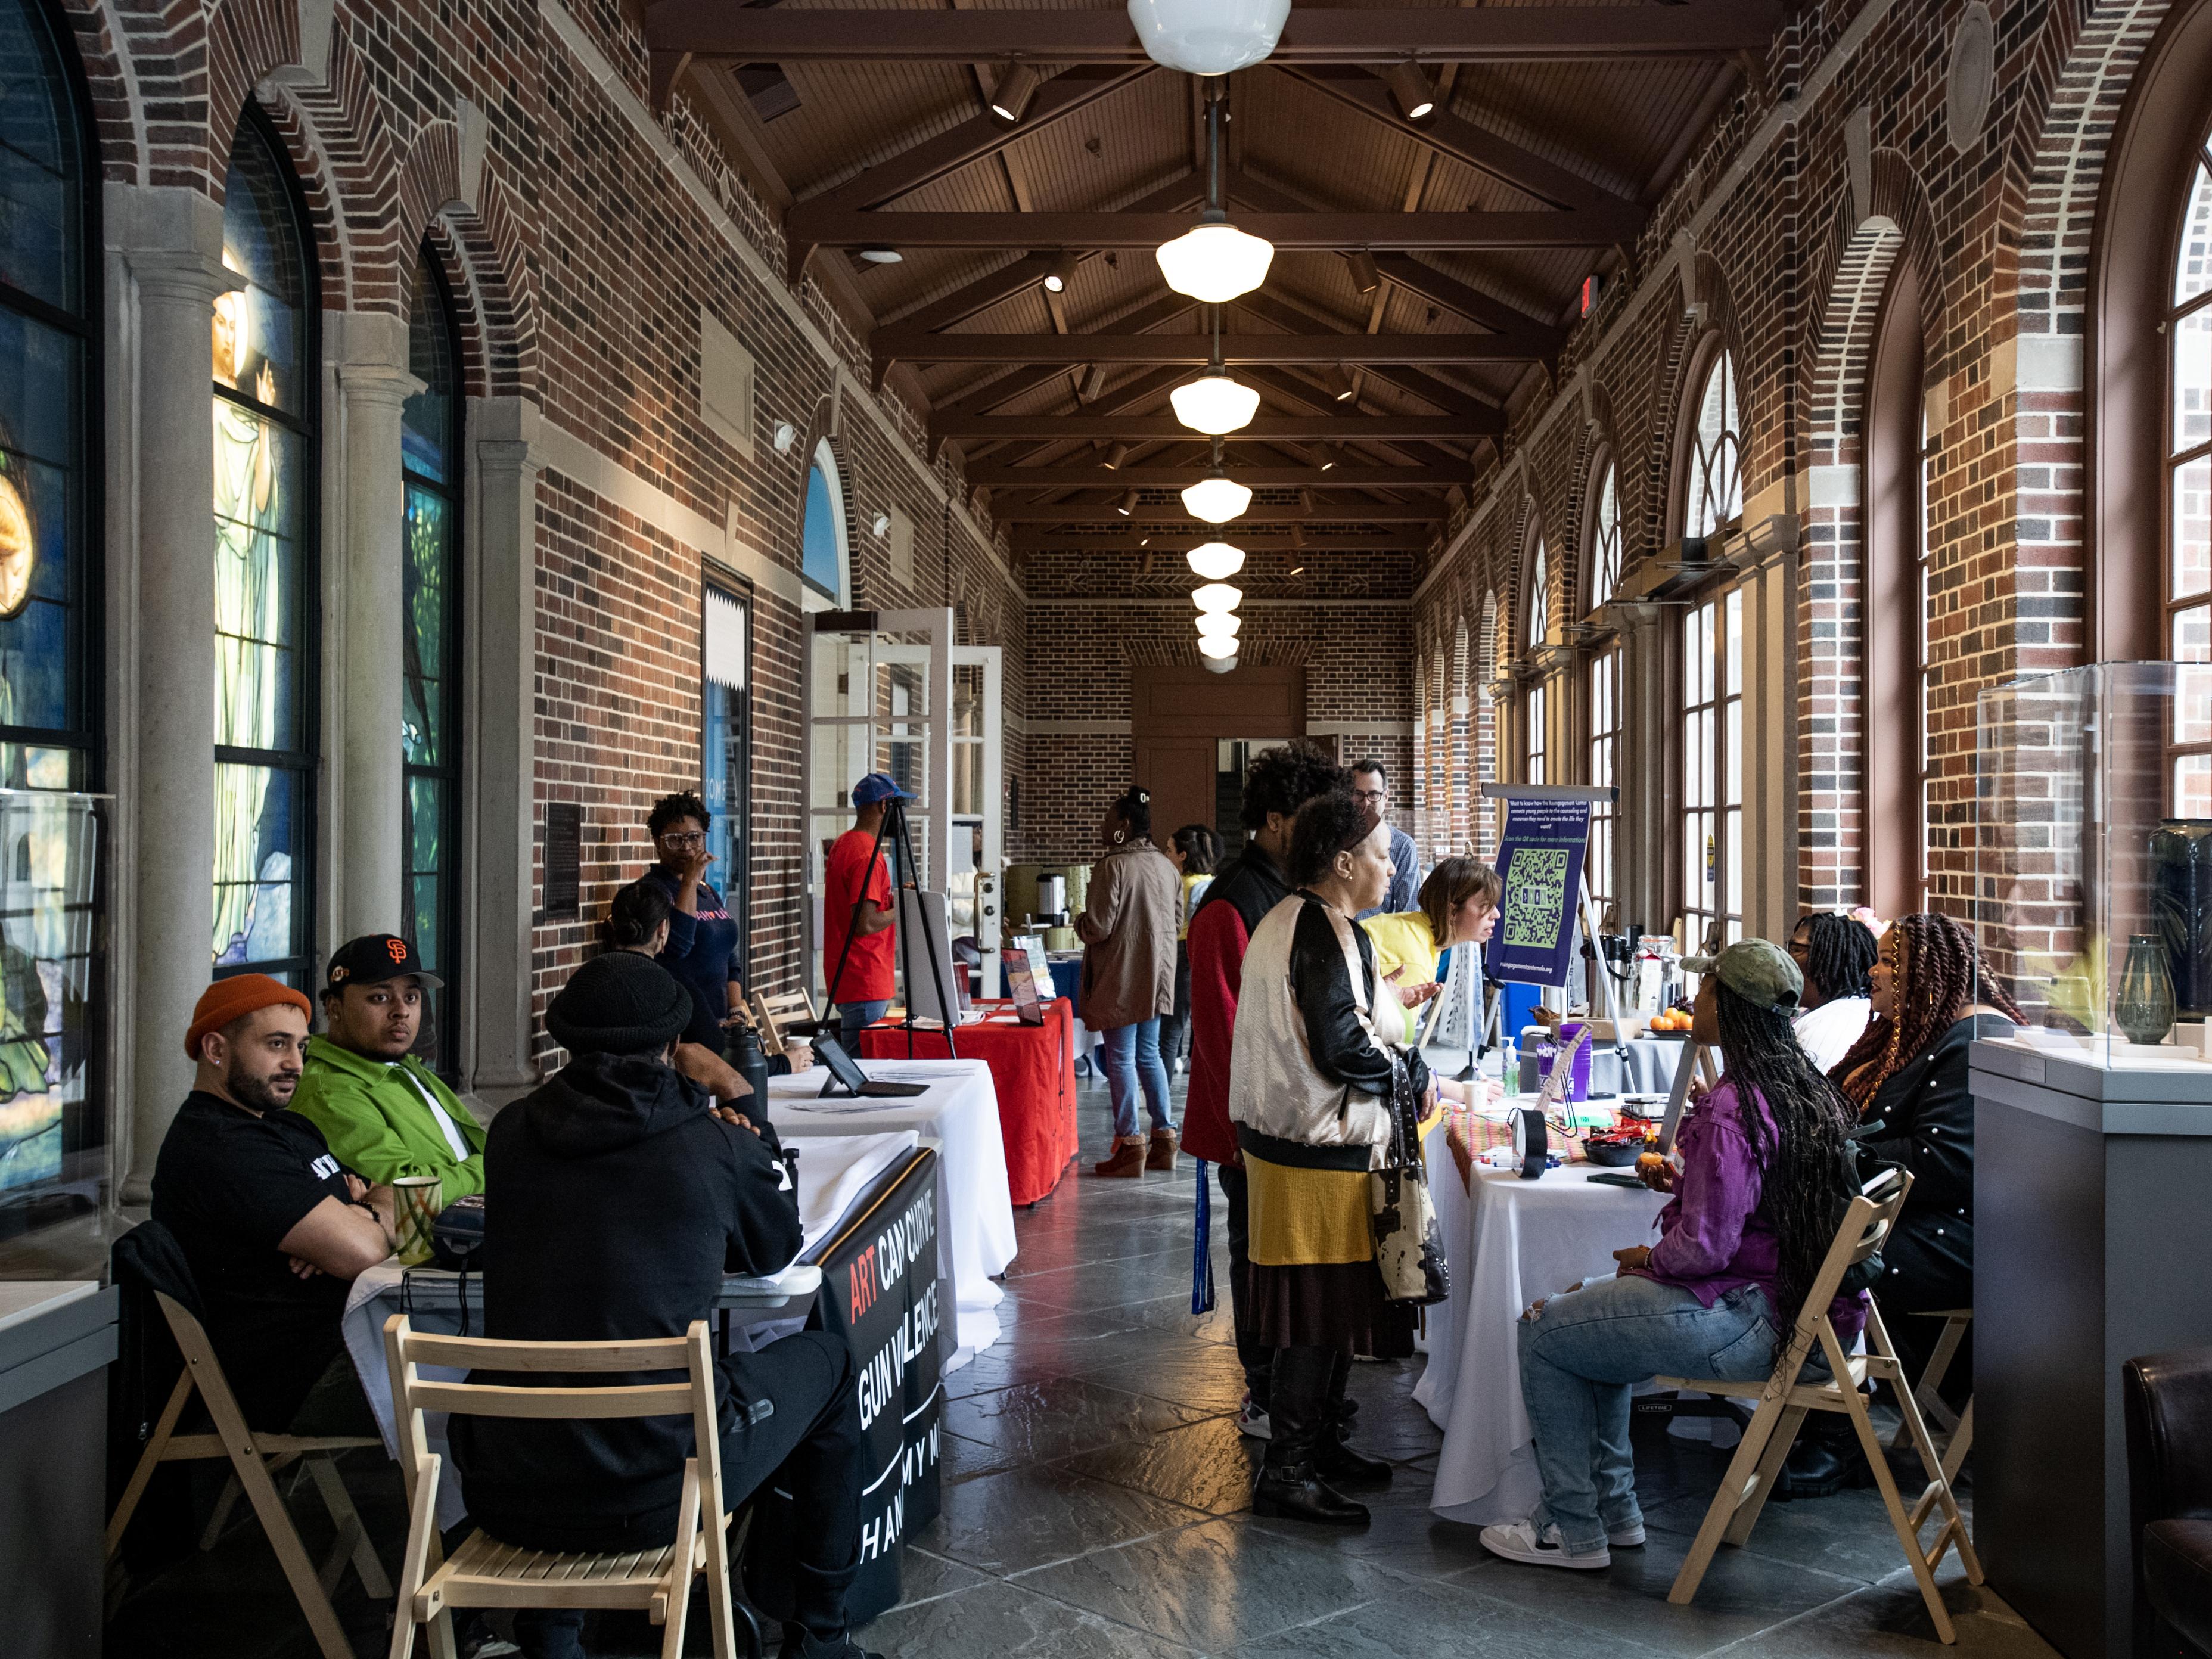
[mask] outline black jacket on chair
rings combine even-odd
[[[2136,1651],[2162,1654],[2176,1650],[2154,1640],[2160,1620],[2197,1655],[2212,1656],[2212,1348],[2137,1357],[2124,1365],[2124,1403],[2130,1477],[2130,1535],[2135,1543]]]

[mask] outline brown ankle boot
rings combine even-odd
[[[1100,1176],[1116,1177],[1140,1177],[1146,1164],[1146,1144],[1141,1136],[1118,1137],[1109,1157],[1094,1165],[1094,1174]]]
[[[1171,1171],[1175,1167],[1178,1143],[1176,1132],[1172,1127],[1160,1127],[1152,1131],[1145,1168],[1149,1170]]]

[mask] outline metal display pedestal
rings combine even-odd
[[[2122,1659],[2137,1651],[2121,1367],[2130,1357],[2212,1343],[2212,1254],[2203,1247],[2212,1203],[2212,1063],[2117,1070],[2008,1041],[1973,1044],[1972,1085],[1976,1106],[1974,1535],[1990,1585],[2068,1659]]]

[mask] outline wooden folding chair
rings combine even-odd
[[[665,1631],[661,1654],[673,1659],[683,1650],[692,1577],[705,1576],[715,1656],[735,1659],[734,1626],[742,1614],[750,1659],[761,1659],[763,1638],[757,1620],[732,1593],[731,1517],[723,1509],[720,1445],[708,1325],[695,1320],[684,1337],[616,1341],[516,1342],[416,1334],[404,1315],[386,1321],[385,1339],[411,1516],[389,1659],[409,1659],[419,1626],[426,1626],[431,1659],[456,1659],[449,1610],[457,1607],[644,1609]],[[498,1542],[478,1530],[443,1561],[435,1512],[442,1459],[426,1449],[424,1412],[561,1420],[691,1416],[697,1450],[685,1463],[675,1542],[657,1550],[599,1554],[529,1550]],[[417,1369],[423,1365],[511,1372],[685,1371],[679,1383],[536,1388],[424,1381]],[[740,1526],[733,1548],[742,1552],[744,1528]]]
[[[1865,1353],[1848,1354],[1827,1314],[1845,1271],[1881,1249],[1912,1185],[1909,1173],[1890,1170],[1877,1177],[1850,1206],[1797,1316],[1786,1346],[1765,1382],[1660,1377],[1659,1385],[1757,1401],[1757,1408],[1668,1597],[1676,1606],[1690,1603],[1721,1541],[1741,1547],[1747,1540],[1808,1411],[1842,1413],[1851,1421],[1941,1640],[1954,1644],[1956,1634],[1933,1577],[1947,1548],[1957,1547],[1969,1583],[1980,1584],[1984,1575],[1942,1463],[1874,1300],[1868,1300]],[[1899,1492],[1862,1391],[1871,1378],[1894,1385],[1911,1443],[1920,1454],[1929,1484],[1909,1514]],[[1941,1510],[1942,1525],[1929,1549],[1922,1550],[1918,1527],[1933,1510]],[[1817,1341],[1829,1373],[1814,1381],[1802,1375]]]
[[[803,988],[765,997],[757,991],[750,994],[750,1000],[764,1052],[773,1055],[783,1054],[791,1038],[785,1036],[784,1024],[803,1023],[811,1025],[818,1018],[809,992]]]
[[[201,1322],[167,1293],[154,1291],[185,1364],[112,1517],[106,1533],[106,1557],[112,1562],[155,1470],[162,1462],[229,1459],[234,1489],[227,1489],[202,1540],[202,1548],[212,1547],[240,1491],[255,1510],[325,1659],[354,1659],[354,1650],[338,1621],[329,1597],[349,1559],[368,1595],[380,1602],[393,1590],[331,1459],[339,1451],[382,1446],[375,1437],[302,1437],[254,1431],[247,1425]],[[298,1462],[311,1477],[337,1529],[336,1542],[319,1570],[306,1552],[272,1477]],[[213,1433],[177,1434],[176,1428],[194,1390],[198,1391],[215,1425]]]

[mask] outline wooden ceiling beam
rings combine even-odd
[[[1097,362],[1203,365],[1210,361],[1213,339],[1206,334],[1097,333],[1094,334],[928,333],[901,329],[878,329],[869,343],[879,370],[888,362],[1082,364]],[[1307,333],[1224,335],[1220,342],[1223,357],[1228,364],[1364,365],[1373,363],[1468,364],[1540,361],[1540,344],[1507,335],[1468,332],[1407,336]]]
[[[1093,531],[1079,527],[1030,525],[1013,527],[1009,533],[1015,553],[1047,551],[1182,553],[1209,541],[1225,540],[1247,550],[1297,550],[1309,553],[1422,552],[1435,543],[1438,530],[1430,526],[1358,532],[1332,531],[1292,525],[1249,527],[1207,526],[1197,531],[1125,526]]]
[[[929,423],[933,439],[1057,441],[1177,441],[1190,439],[1192,433],[1171,415],[1086,415],[1073,416],[957,416],[934,411]],[[1455,416],[1400,416],[1340,417],[1330,416],[1261,415],[1240,431],[1223,439],[1228,444],[1279,441],[1379,442],[1431,439],[1464,442],[1493,434],[1502,422]]]
[[[1287,68],[1292,77],[1417,143],[1559,208],[1583,209],[1636,206],[1634,203],[1530,150],[1477,126],[1441,106],[1419,123],[1405,119],[1385,82],[1369,68],[1340,65]]]
[[[1210,466],[1196,462],[1185,465],[1128,465],[1110,471],[1101,464],[1018,465],[997,464],[972,465],[965,474],[970,485],[999,489],[1121,488],[1180,489],[1208,477]],[[1308,488],[1318,490],[1373,488],[1408,489],[1460,487],[1473,483],[1475,470],[1470,465],[1376,466],[1340,464],[1335,467],[1237,465],[1233,475],[1237,482],[1255,488]]]
[[[1095,361],[1086,354],[1072,358],[1057,355],[991,357],[945,356],[933,349],[908,353],[874,347],[874,343],[894,332],[878,329],[872,337],[875,379],[879,386],[892,364],[900,361],[923,362],[1025,362],[1042,368],[1020,370],[999,377],[946,402],[941,406],[979,413],[1066,374],[1069,368]],[[1134,331],[1174,319],[1196,308],[1196,302],[1172,294],[1145,305],[1120,320]],[[1056,336],[1050,337],[1073,341],[1092,337]],[[924,335],[918,337],[929,341],[954,337]]]
[[[1640,207],[1515,212],[1440,212],[1248,213],[1236,216],[1237,228],[1285,250],[1348,251],[1357,249],[1466,251],[1607,247],[1632,241],[1644,216]],[[786,234],[795,243],[813,246],[957,249],[1155,249],[1192,228],[1189,213],[978,212],[852,211],[799,203],[787,215]]]
[[[1136,525],[1158,524],[1231,538],[1252,525],[1328,524],[1443,524],[1447,517],[1443,504],[1431,501],[1395,502],[1316,500],[1311,508],[1300,505],[1254,505],[1228,525],[1208,526],[1183,509],[1181,504],[1139,503],[1132,514],[1119,514],[1114,499],[1047,503],[1016,502],[993,505],[993,517],[1000,522],[1042,524],[1111,524],[1117,519]]]
[[[1784,20],[1778,0],[1697,0],[1690,4],[1375,9],[1300,5],[1291,11],[1270,62],[1278,64],[1529,63],[1713,58],[1765,47]],[[720,58],[771,62],[903,62],[985,63],[1016,58],[1053,64],[1139,64],[1148,60],[1124,9],[945,10],[831,9],[796,11],[729,4],[726,0],[656,0],[644,8],[647,43],[654,58]]]

